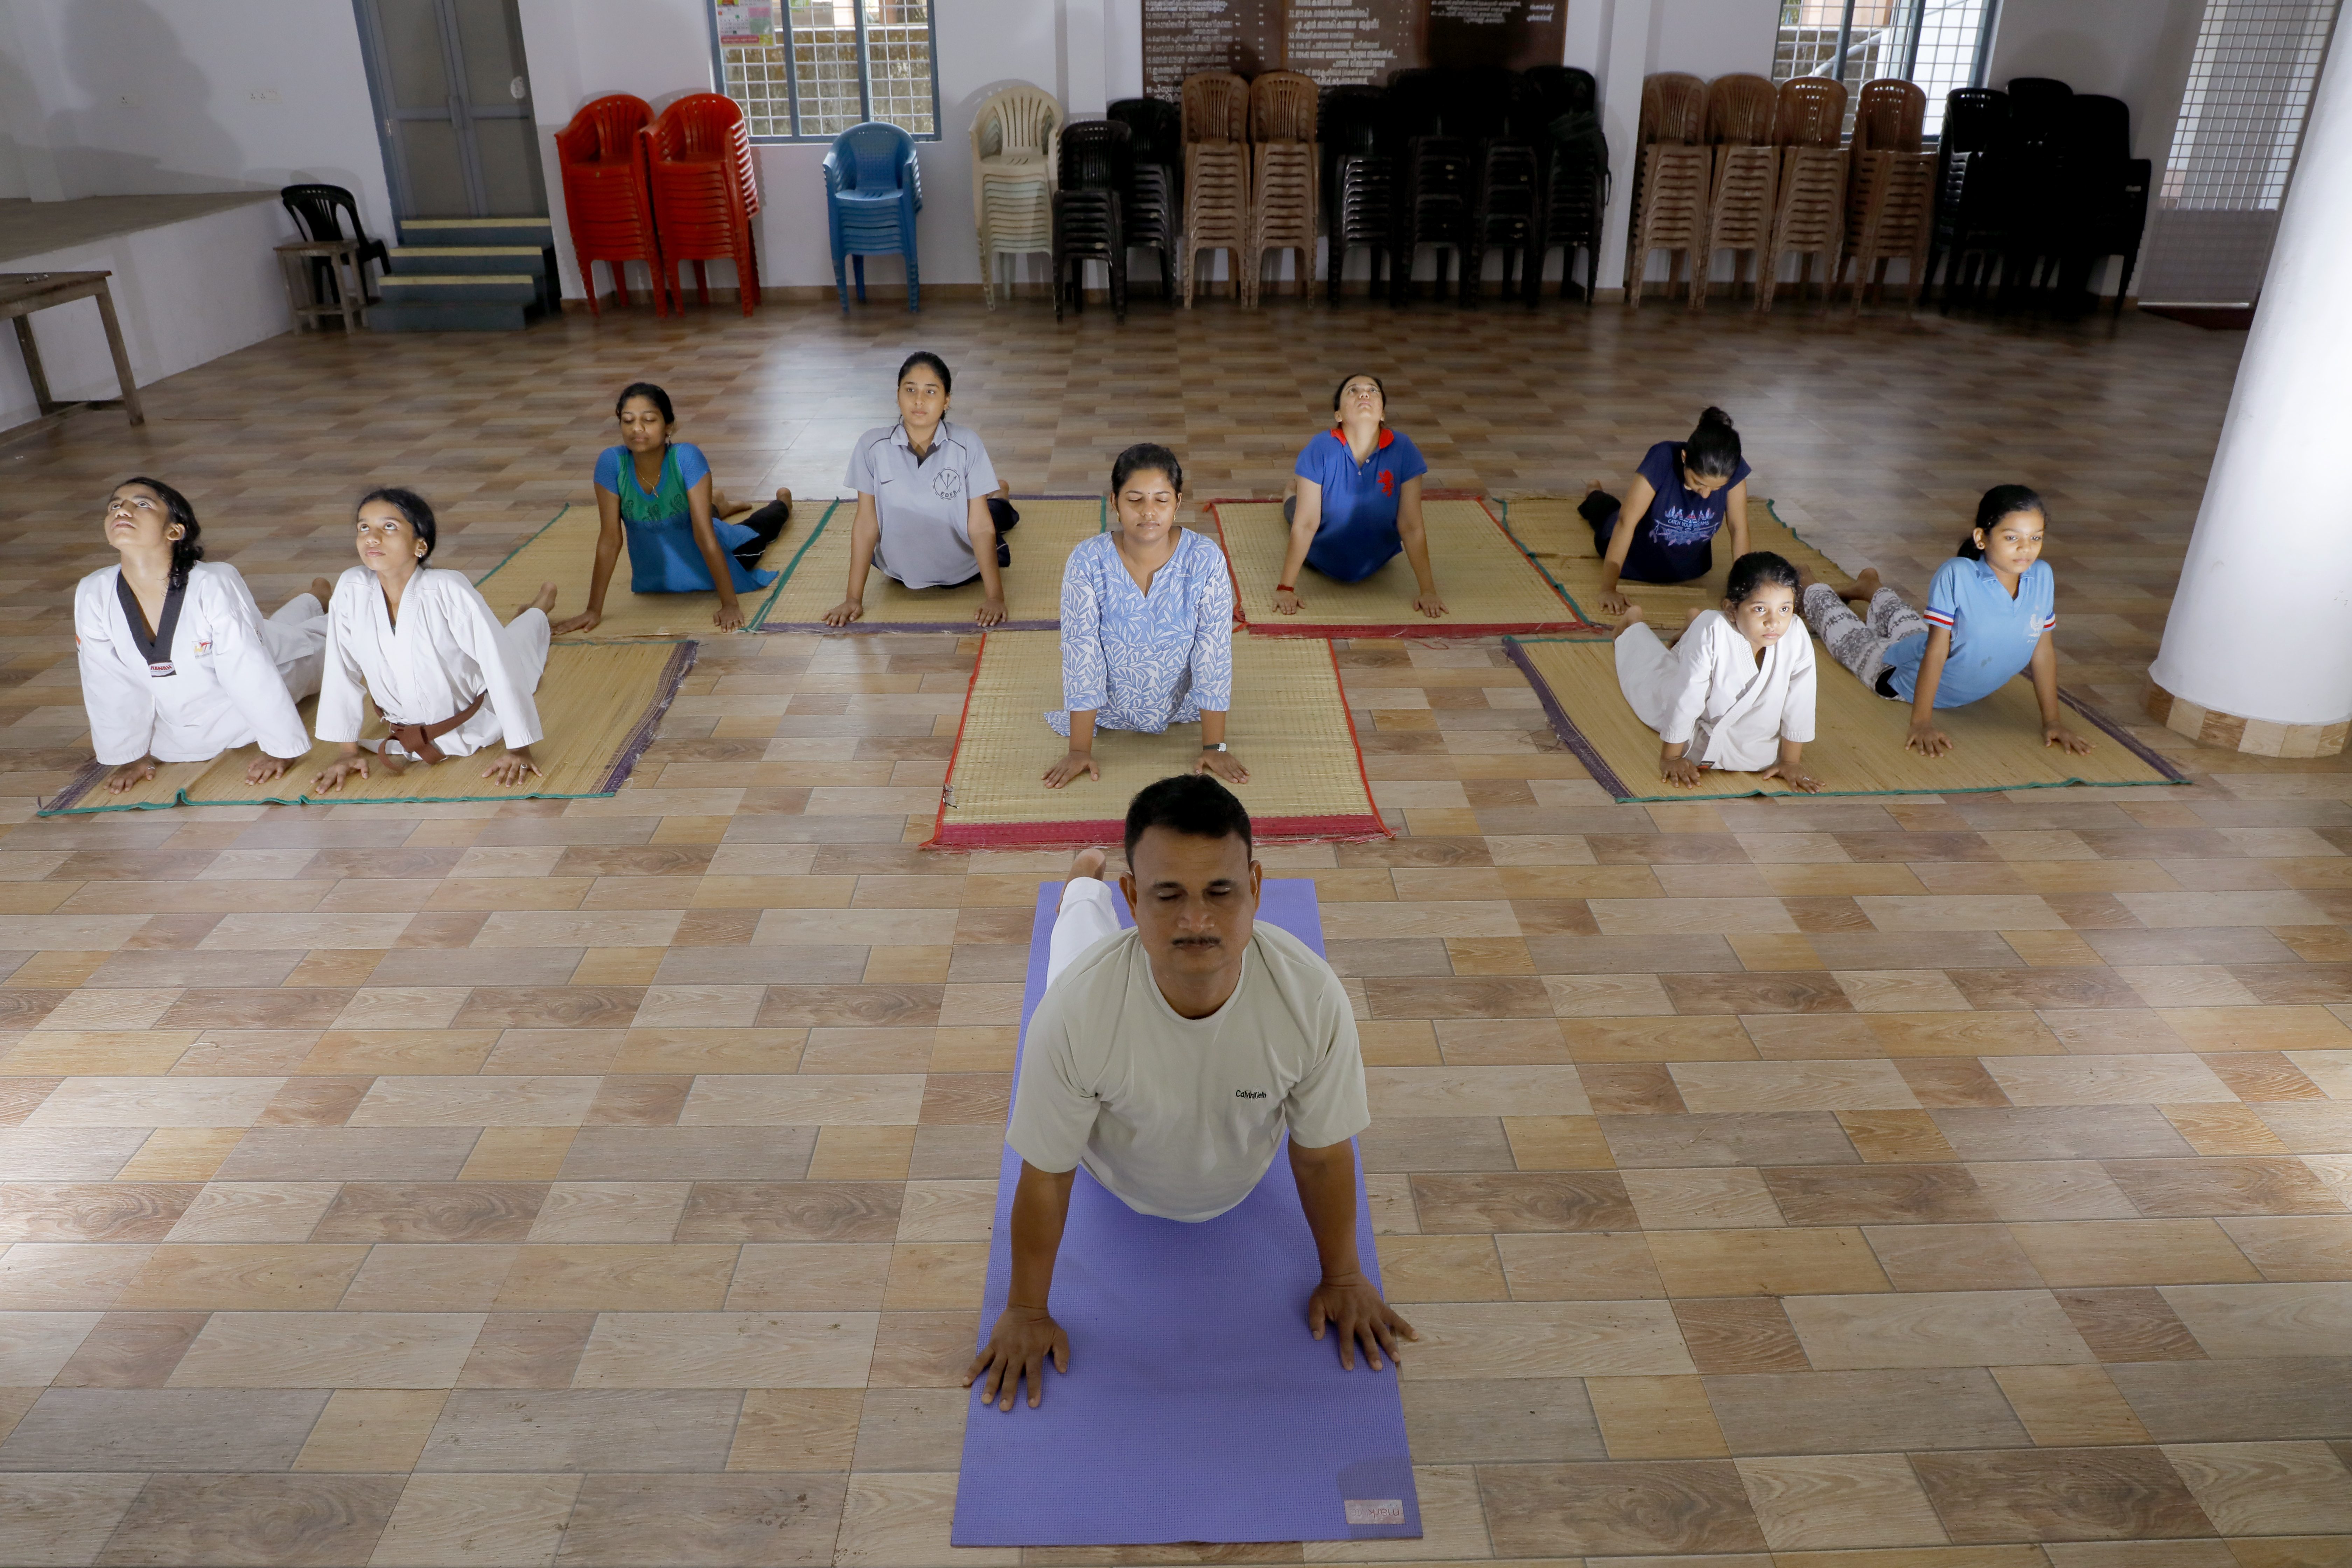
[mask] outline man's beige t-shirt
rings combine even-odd
[[[1136,932],[1129,929],[1088,949],[1059,976],[1034,1010],[1025,1045],[1007,1142],[1028,1164],[1056,1174],[1082,1163],[1105,1186],[1139,1212],[1187,1222],[1212,1219],[1243,1201],[1271,1165],[1286,1131],[1302,1148],[1331,1145],[1362,1131],[1370,1120],[1357,1031],[1347,995],[1330,966],[1288,931],[1256,923],[1235,992],[1216,1013],[1198,1020],[1182,1018],[1163,998]]]

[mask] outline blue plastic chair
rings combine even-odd
[[[912,137],[901,128],[880,122],[865,122],[839,134],[824,160],[833,264],[845,314],[850,306],[844,260],[854,265],[858,301],[866,300],[865,256],[898,253],[905,258],[909,311],[920,309],[916,216],[922,205],[919,167]]]

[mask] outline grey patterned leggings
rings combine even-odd
[[[1826,647],[1831,657],[1874,690],[1887,667],[1885,653],[1894,644],[1927,632],[1928,625],[1921,616],[1891,589],[1881,587],[1869,602],[1866,617],[1859,616],[1827,584],[1815,583],[1804,592],[1801,614],[1814,637]]]

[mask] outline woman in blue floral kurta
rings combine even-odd
[[[1176,521],[1181,493],[1181,468],[1173,454],[1159,445],[1139,444],[1121,453],[1113,470],[1113,500],[1118,529],[1083,542],[1066,562],[1060,610],[1065,709],[1046,711],[1046,723],[1070,740],[1067,753],[1043,774],[1047,787],[1059,788],[1082,773],[1100,779],[1092,746],[1097,728],[1162,733],[1172,724],[1201,723],[1202,751],[1194,768],[1234,784],[1247,782],[1247,771],[1224,745],[1225,717],[1231,704],[1234,590],[1223,552],[1202,535],[1181,529]]]

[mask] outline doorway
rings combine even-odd
[[[395,213],[401,218],[545,216],[547,207],[517,0],[354,0]]]

